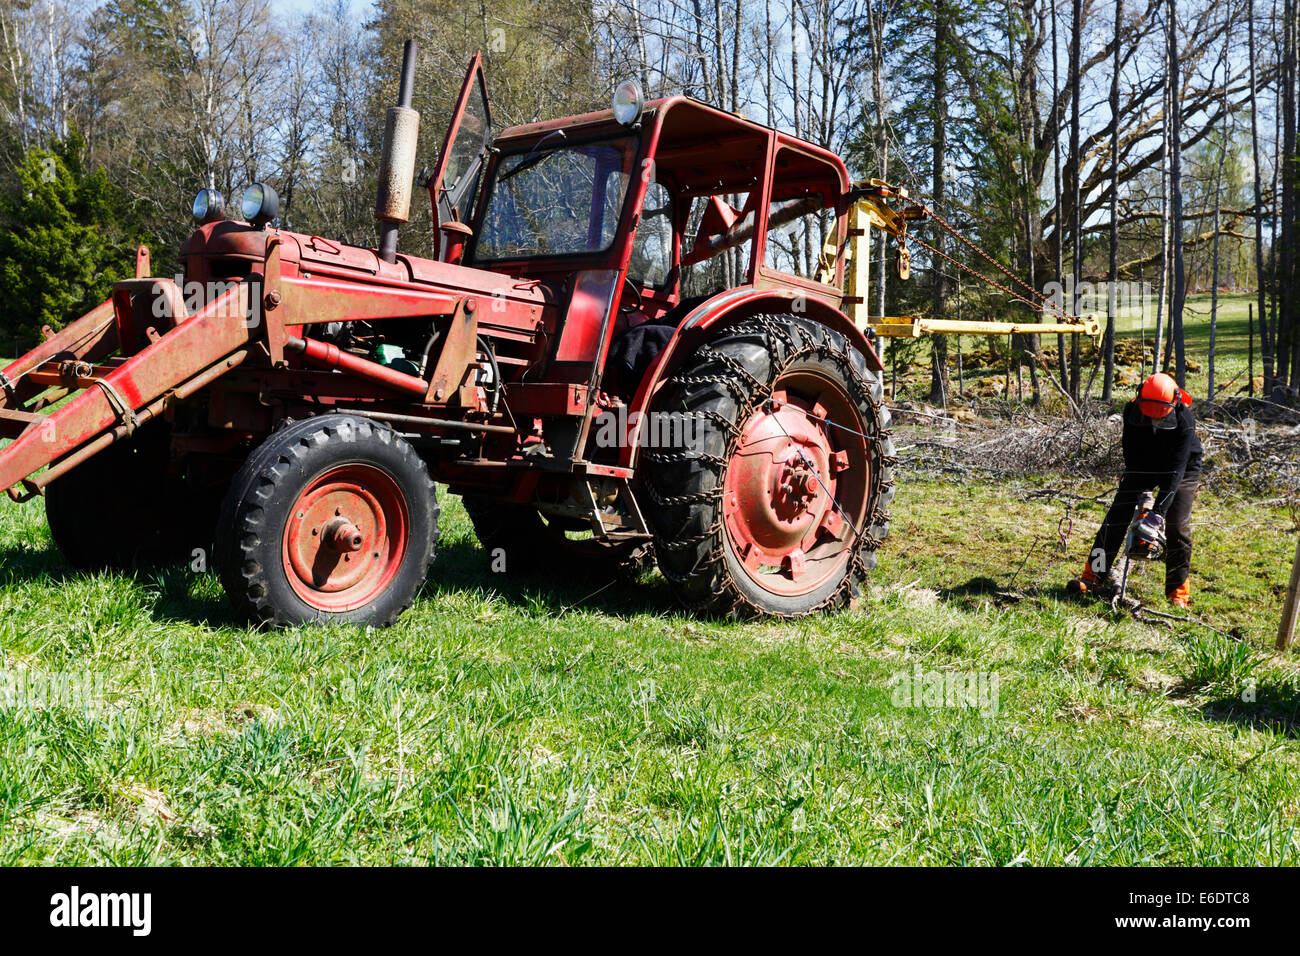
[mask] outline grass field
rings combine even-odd
[[[1250,326],[1248,320],[1256,300],[1254,293],[1232,294],[1219,293],[1218,302],[1218,319],[1216,325],[1216,391],[1222,396],[1235,394],[1248,384],[1247,370],[1250,354]],[[1201,366],[1198,370],[1188,372],[1187,388],[1198,398],[1203,398],[1207,391],[1211,298],[1208,293],[1188,296],[1184,320],[1187,359]],[[1145,323],[1139,310],[1129,310],[1118,317],[1117,328],[1119,336],[1138,339],[1150,343],[1154,341],[1154,305],[1149,303]],[[1264,374],[1256,319],[1253,347],[1254,353],[1254,374],[1257,379]],[[1100,380],[1093,388],[1099,394]]]
[[[656,573],[633,585],[563,572],[536,578],[492,573],[457,499],[444,495],[444,541],[415,607],[387,631],[341,627],[259,632],[236,626],[215,576],[182,568],[133,576],[72,573],[50,543],[40,503],[0,507],[0,864],[661,863],[1297,864],[1300,853],[1300,663],[1271,653],[1295,537],[1290,509],[1204,493],[1195,508],[1194,611],[1218,630],[1180,622],[1163,628],[1067,599],[1061,587],[1087,554],[1102,506],[1076,501],[1066,554],[1057,550],[1056,529],[1070,495],[1103,496],[1105,485],[1055,476],[1006,482],[928,479],[905,468],[888,541],[868,600],[854,611],[787,624],[706,622],[678,612]],[[1154,568],[1135,578],[1136,594],[1159,603],[1162,586]],[[1225,364],[1237,359],[1235,320],[1224,317]],[[1029,497],[1049,486],[1068,493]]]
[[[11,687],[0,717],[0,862],[258,864],[355,863],[1295,863],[1300,855],[1297,667],[1268,654],[1291,544],[1281,510],[1207,499],[1198,510],[1198,610],[1241,641],[1186,624],[1165,631],[1066,600],[1059,587],[1086,548],[1099,508],[1080,514],[1068,559],[1025,528],[1055,528],[1059,506],[1015,499],[1031,485],[960,487],[931,479],[907,485],[870,602],[857,611],[790,624],[706,622],[677,613],[660,578],[588,594],[602,583],[492,575],[455,498],[447,498],[445,543],[418,603],[393,629],[313,628],[263,634],[234,626],[214,576],[180,569],[143,578],[68,573],[48,542],[40,506],[0,510],[0,638]],[[900,698],[899,674],[961,675],[976,706],[921,706],[938,698]],[[36,700],[62,677],[90,690],[91,701]],[[1008,604],[989,583],[1030,595]],[[1158,596],[1159,583],[1150,571],[1137,587]],[[25,673],[25,696],[11,685]]]
[[[1247,392],[1251,349],[1249,315],[1256,298],[1252,292],[1219,295],[1216,335],[1216,393],[1220,399]],[[1189,364],[1186,387],[1195,398],[1204,398],[1208,390],[1211,297],[1208,293],[1188,296],[1185,314],[1186,353]],[[1117,317],[1117,337],[1142,342],[1149,346],[1154,342],[1154,303],[1148,302],[1145,314],[1137,307],[1121,309]],[[906,394],[914,396],[928,390],[929,353],[925,347],[917,351],[909,382],[912,387],[905,393],[900,387],[900,398]],[[991,374],[1001,380],[1005,366],[1005,352],[996,369],[968,367],[967,385]],[[1258,331],[1256,327],[1253,367],[1258,389],[1263,372]],[[986,339],[974,336],[961,336],[963,347],[969,353],[986,345]],[[950,374],[956,376],[956,345],[950,336],[949,349]],[[1099,371],[1093,381],[1092,396],[1101,395],[1102,377]],[[1127,399],[1131,394],[1131,386],[1126,385],[1116,389],[1116,395]],[[1056,336],[1044,336],[1043,345],[1049,349],[1055,348]],[[1135,366],[1130,374],[1139,382],[1145,373]],[[1092,365],[1087,361],[1083,376],[1086,384]],[[1098,315],[1104,327],[1104,301]],[[1024,387],[1028,395],[1029,386],[1027,373]],[[999,337],[1003,349],[1006,340]]]

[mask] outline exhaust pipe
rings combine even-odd
[[[378,252],[380,258],[388,263],[396,262],[398,224],[408,222],[417,148],[419,113],[411,108],[417,46],[415,39],[406,39],[404,46],[399,90],[398,105],[387,110],[386,123],[380,167],[375,215],[380,224]]]

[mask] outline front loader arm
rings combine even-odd
[[[17,408],[44,390],[44,386],[26,378],[27,374],[50,360],[59,357],[95,362],[116,350],[118,344],[112,299],[106,301],[0,370],[0,409]],[[4,430],[5,437],[15,437]]]
[[[493,320],[539,323],[545,302],[540,294],[500,296],[495,285],[499,278],[486,273],[467,291],[452,281],[445,286],[323,270],[310,276],[299,271],[297,250],[281,269],[282,244],[300,240],[268,234],[262,264],[191,315],[175,280],[142,276],[117,282],[110,299],[8,366],[0,379],[0,436],[15,439],[0,450],[0,487],[17,501],[39,494],[46,485],[164,411],[169,402],[185,399],[250,357],[274,370],[296,361],[330,370],[367,388],[377,387],[397,400],[429,408],[454,406],[457,413],[481,412],[478,389],[466,386],[473,372],[480,302],[490,300]],[[449,316],[447,332],[437,363],[427,381],[310,338],[310,329],[323,323],[422,318]],[[479,422],[474,430],[512,432],[513,428]],[[430,417],[427,422],[462,429],[465,423]]]
[[[242,350],[258,332],[257,323],[249,322],[250,284],[240,282],[190,317],[181,303],[175,326],[152,340],[150,344],[116,365],[94,366],[84,361],[51,368],[52,360],[62,352],[75,351],[69,346],[108,316],[112,322],[113,302],[105,303],[5,369],[6,377],[23,376],[21,383],[30,390],[59,384],[83,391],[55,411],[45,414],[0,407],[0,418],[24,425],[20,435],[0,451],[0,486],[18,501],[32,496],[59,475],[162,412],[169,397],[186,397],[238,363],[247,355]],[[35,478],[28,478],[47,465],[53,466]],[[161,286],[174,285],[168,280],[151,280]],[[141,280],[127,280],[115,290],[115,295],[127,284]],[[105,347],[101,338],[95,352]],[[21,482],[25,492],[14,487]]]

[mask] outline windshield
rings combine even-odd
[[[484,261],[530,257],[601,253],[609,249],[616,234],[634,156],[634,141],[628,138],[503,155],[498,163],[477,241],[475,260]]]

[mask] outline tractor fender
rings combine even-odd
[[[799,315],[838,331],[863,354],[869,367],[876,372],[882,372],[884,367],[868,339],[844,313],[819,298],[792,290],[759,289],[746,287],[722,292],[702,303],[684,319],[643,378],[629,404],[625,439],[619,462],[625,467],[634,467],[638,454],[641,427],[652,398],[677,364],[708,331],[720,329],[756,314],[787,313]]]

